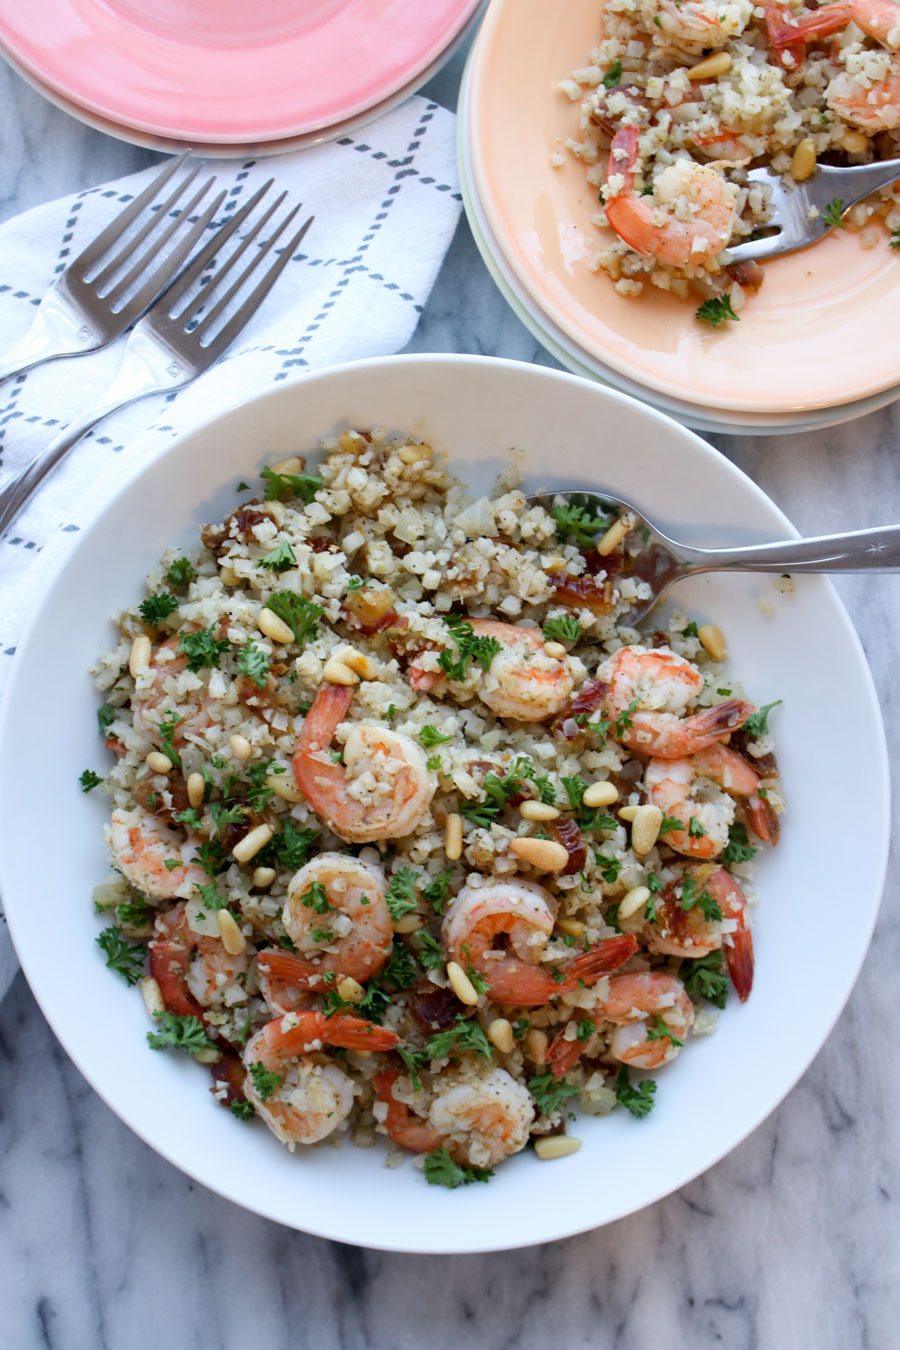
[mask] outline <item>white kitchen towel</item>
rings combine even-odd
[[[268,298],[219,364],[179,394],[152,396],[108,417],[74,449],[27,506],[0,545],[0,692],[8,675],[20,632],[50,574],[86,519],[115,493],[121,481],[172,439],[177,430],[305,369],[396,352],[410,339],[451,239],[461,211],[455,164],[455,120],[450,111],[417,96],[355,134],[318,147],[259,161],[216,161],[210,168],[228,195],[213,230],[270,176],[316,219]],[[42,295],[67,264],[159,171],[159,166],[34,209],[0,226],[0,354],[25,334]],[[100,353],[47,363],[0,385],[0,482],[27,462],[104,388],[119,366],[125,337]],[[0,914],[0,999],[16,971],[15,957]]]

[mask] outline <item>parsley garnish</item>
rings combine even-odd
[[[95,940],[106,955],[106,966],[120,975],[129,985],[133,985],[140,979],[143,969],[145,950],[143,945],[133,945],[127,942],[116,927],[107,927]]]
[[[180,754],[175,750],[173,741],[175,729],[184,719],[173,712],[169,712],[164,719],[160,722],[158,730],[162,744],[162,751],[175,768],[181,768]]]
[[[779,699],[763,707],[758,711],[750,716],[744,723],[742,729],[748,737],[755,739],[768,732],[768,716],[773,708],[782,704],[783,700]]]
[[[240,492],[245,490],[249,490],[249,484],[242,480],[236,487],[235,491]]]
[[[421,1088],[421,1082],[417,1071],[427,1060],[427,1054],[422,1051],[408,1049],[402,1046],[398,1046],[396,1052],[401,1058],[407,1067],[413,1091],[418,1092]]]
[[[831,227],[846,228],[843,223],[842,218],[842,214],[845,209],[843,199],[836,197],[826,205],[822,212],[822,218],[824,223]]]
[[[285,819],[281,831],[271,843],[270,847],[278,864],[285,869],[296,871],[308,861],[309,851],[317,836],[314,830],[308,829],[298,830],[289,819]]]
[[[447,615],[444,620],[451,630],[452,638],[456,646],[457,656],[455,660],[451,650],[446,648],[442,650],[438,658],[438,665],[451,680],[461,682],[465,680],[469,661],[473,659],[479,664],[484,672],[488,671],[494,658],[502,649],[502,644],[492,637],[475,636],[471,623],[457,615]]]
[[[410,867],[403,867],[391,876],[386,896],[386,901],[392,918],[395,922],[405,915],[414,911],[417,907],[415,896],[415,890],[417,875]]]
[[[224,850],[221,844],[215,840],[205,840],[198,847],[197,853],[193,857],[198,862],[209,877],[214,878],[221,869],[224,856]]]
[[[230,1102],[229,1106],[231,1111],[236,1118],[245,1122],[251,1120],[255,1114],[254,1109],[250,1102],[235,1099]]]
[[[452,737],[448,735],[444,735],[440,733],[432,725],[426,725],[420,730],[419,737],[421,743],[424,748],[429,749],[439,744],[450,741]]]
[[[103,779],[90,769],[86,769],[79,777],[79,782],[84,793],[88,792],[103,782]]]
[[[269,609],[285,622],[293,631],[297,643],[301,648],[308,637],[314,640],[317,636],[317,621],[323,613],[322,607],[292,591],[279,591],[270,596],[265,607]]]
[[[427,1183],[434,1185],[441,1185],[452,1189],[475,1182],[486,1182],[494,1175],[493,1170],[479,1167],[461,1166],[453,1161],[447,1148],[441,1148],[433,1151],[426,1156],[424,1164],[424,1172]]]
[[[323,929],[313,929],[311,935],[313,942],[322,945],[327,945],[334,941],[335,935],[331,930]]]
[[[702,996],[720,1008],[724,1008],[730,981],[726,972],[723,968],[723,959],[721,950],[713,950],[704,957],[684,962],[680,974],[686,991],[691,998]]]
[[[146,598],[139,606],[139,613],[142,620],[151,627],[156,628],[170,614],[177,609],[179,603],[176,597],[166,592],[161,592]]]
[[[239,651],[237,663],[239,671],[249,677],[258,688],[263,688],[267,685],[269,672],[269,656],[257,646],[255,640],[251,638]]]
[[[619,737],[623,735],[625,731],[633,726],[633,715],[640,705],[640,699],[636,698],[630,702],[628,706],[615,720],[616,732]]]
[[[892,232],[889,242],[889,247],[895,250],[900,248],[900,229],[897,229]]]
[[[674,1033],[661,1016],[657,1016],[647,1028],[646,1039],[651,1042],[665,1039],[669,1040],[672,1046],[678,1048],[683,1047],[684,1042],[676,1037]]]
[[[325,887],[322,883],[312,882],[308,890],[300,896],[301,903],[306,907],[312,909],[314,913],[322,915],[334,909],[328,901]]]
[[[364,583],[362,578],[358,576],[350,576],[348,580],[347,587],[347,591],[354,591],[362,588]]]
[[[244,817],[244,807],[239,804],[228,806],[219,802],[209,803],[209,811],[217,829],[217,833],[221,836],[229,825],[239,823]]]
[[[97,711],[97,717],[99,732],[103,736],[111,723],[115,718],[117,714],[115,709],[108,704],[104,703]]]
[[[219,893],[214,879],[211,882],[205,885],[196,885],[195,890],[199,893],[206,908],[216,913],[227,906],[227,902]]]
[[[708,921],[719,921],[723,917],[721,907],[711,894],[705,890],[699,890],[696,881],[691,876],[685,876],[681,887],[680,906],[683,911],[690,911],[696,904]]]
[[[574,495],[567,503],[552,506],[550,513],[556,521],[556,531],[559,542],[565,544],[571,536],[580,550],[587,550],[591,548],[597,535],[607,529],[611,523],[611,518],[591,515],[579,495]]]
[[[599,868],[605,884],[612,885],[617,882],[623,864],[622,860],[610,858],[595,849],[594,854],[594,862]]]
[[[263,469],[260,476],[267,482],[265,500],[283,500],[294,495],[302,499],[304,503],[309,504],[317,491],[323,487],[323,480],[313,475],[305,474],[279,474],[269,467]]]
[[[133,901],[124,902],[116,906],[116,916],[121,925],[132,928],[140,928],[148,922],[149,908],[141,898]]]
[[[542,775],[534,778],[534,782],[539,792],[539,798],[542,803],[555,806],[556,804],[556,792],[549,775]]]
[[[696,318],[706,322],[714,328],[727,321],[739,321],[739,316],[733,311],[730,294],[706,300],[696,311]]]
[[[207,1035],[200,1019],[193,1015],[180,1016],[167,1011],[163,1013],[158,1025],[160,1029],[155,1033],[147,1033],[147,1041],[151,1048],[158,1049],[169,1047],[182,1050],[192,1054],[205,1049],[215,1048],[215,1044]]]
[[[280,573],[296,566],[297,561],[290,541],[282,541],[260,561],[260,566]]]
[[[688,832],[690,838],[701,838],[706,836],[708,832],[702,825],[696,817],[692,815],[689,820],[689,825]]]
[[[696,638],[699,636],[697,623],[693,621],[686,625],[686,626],[682,631],[682,637],[692,637]]]
[[[604,75],[602,81],[606,89],[610,90],[618,86],[620,82],[622,74],[622,65],[620,60],[616,60]]]
[[[188,633],[182,632],[179,637],[179,651],[188,657],[188,670],[195,673],[205,667],[218,668],[221,654],[227,650],[229,645],[227,640],[213,638],[214,626]]]
[[[557,1078],[550,1072],[528,1079],[527,1087],[534,1100],[540,1115],[549,1118],[559,1109],[568,1098],[578,1093],[578,1088],[569,1083],[563,1078]]]
[[[568,642],[573,643],[577,642],[581,634],[581,624],[571,615],[562,615],[547,620],[542,627],[543,636],[548,641]]]
[[[734,822],[729,829],[729,840],[720,860],[725,864],[737,864],[746,862],[754,857],[757,849],[749,843],[747,827],[742,822]]]
[[[588,1018],[579,1018],[576,1037],[579,1043],[586,1043],[591,1037],[596,1029],[594,1022]]]
[[[420,945],[417,955],[422,966],[427,970],[442,968],[445,963],[444,953],[439,943],[427,932],[423,930],[418,934]]]
[[[430,1058],[444,1058],[449,1056],[451,1050],[470,1050],[488,1059],[492,1058],[492,1048],[481,1025],[475,1020],[468,1020],[460,1014],[455,1025],[433,1036],[429,1041],[426,1048]]]
[[[652,1080],[644,1080],[637,1088],[631,1084],[628,1071],[625,1065],[622,1065],[617,1075],[615,1091],[617,1102],[623,1106],[633,1115],[637,1118],[642,1118],[649,1114],[655,1104],[654,1099],[657,1084]]]
[[[284,1080],[283,1076],[266,1069],[262,1062],[257,1061],[250,1065],[249,1069],[253,1084],[260,1098],[264,1102],[268,1100],[280,1086]]]
[[[436,915],[441,915],[444,901],[447,896],[452,872],[448,870],[440,873],[424,888],[424,898],[430,902]]]
[[[667,833],[684,830],[684,824],[679,818],[663,814],[659,832],[660,836]]]
[[[175,818],[177,822],[187,825],[189,829],[196,831],[200,830],[202,823],[201,812],[196,808],[188,808],[183,811],[176,813]]]
[[[177,587],[186,586],[193,580],[197,578],[198,573],[188,558],[182,557],[174,560],[167,570],[166,577],[170,585]]]

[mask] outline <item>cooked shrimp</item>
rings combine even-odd
[[[641,0],[641,15],[644,23],[660,45],[698,44],[705,49],[718,49],[743,32],[753,12],[753,0],[700,0]]]
[[[284,984],[309,989],[321,987],[323,974],[333,971],[363,983],[381,970],[392,950],[392,921],[386,900],[387,883],[381,867],[340,853],[328,852],[318,855],[297,872],[290,881],[282,917],[286,931],[297,949],[297,954],[269,951],[260,954],[259,969]]]
[[[872,134],[885,130],[895,130],[900,124],[900,59],[896,54],[875,73],[866,59],[867,53],[856,53],[847,59],[854,65],[833,78],[825,91],[826,103],[845,120]],[[837,34],[852,21],[867,35],[895,54],[900,48],[900,6],[893,0],[838,0],[794,21],[783,21],[774,36],[773,44],[777,49]]]
[[[580,985],[590,985],[622,964],[637,950],[636,940],[631,936],[609,937],[559,967],[540,963],[540,958],[553,931],[556,903],[545,889],[532,881],[503,881],[476,888],[466,884],[447,909],[443,925],[443,938],[448,955],[466,968],[470,963],[487,981],[493,1000],[522,1007],[540,1006]]]
[[[333,761],[329,748],[337,728],[346,717],[353,696],[351,687],[325,683],[319,690],[306,717],[292,758],[296,781],[310,805],[336,835],[352,844],[403,837],[412,833],[426,813],[437,786],[437,775],[428,769],[425,753],[414,741],[398,732],[353,723],[343,748],[343,763]]]
[[[610,733],[631,749],[659,758],[678,759],[699,752],[742,725],[754,710],[751,704],[733,698],[692,715],[684,715],[688,707],[703,689],[703,678],[693,664],[666,648],[648,649],[636,644],[618,649],[598,670],[597,676],[611,685],[605,708],[616,723]]]
[[[677,159],[654,178],[652,196],[640,195],[633,186],[638,156],[639,133],[636,127],[624,126],[617,131],[611,143],[604,199],[605,214],[612,229],[636,252],[671,267],[699,267],[722,252],[731,237],[737,212],[737,192],[714,168],[686,159]]]
[[[741,755],[719,742],[709,746],[692,757],[696,771],[720,785],[728,794],[741,800],[746,818],[752,829],[760,838],[774,846],[778,841],[780,834],[778,818],[765,798],[760,796],[761,777],[754,767]]]
[[[465,1165],[492,1166],[525,1147],[534,1117],[534,1104],[527,1089],[502,1068],[465,1064],[446,1070],[437,1081],[425,1118],[418,1116],[404,1103],[395,1100],[392,1088],[398,1075],[394,1073],[379,1074],[374,1081],[379,1099],[387,1104],[385,1128],[394,1141],[413,1152],[427,1152],[439,1147],[447,1147],[454,1160]]]
[[[107,839],[114,864],[132,885],[152,898],[163,900],[189,897],[198,885],[204,885],[208,879],[202,868],[193,862],[197,845],[194,836],[188,833],[186,837],[168,828],[152,815],[139,807],[127,812],[117,807],[112,814]],[[179,864],[170,869],[166,864],[177,860]]]
[[[178,694],[176,699],[172,681],[187,668],[188,657],[179,653],[180,634],[174,634],[159,645],[152,654],[148,674],[139,677],[132,700],[133,726],[161,748],[163,744],[159,724],[175,715],[180,717],[171,734],[173,744],[180,746],[188,735],[201,732],[209,726],[210,720],[207,705],[207,686],[198,679],[197,687]]]
[[[695,1016],[694,1008],[680,980],[663,972],[636,972],[614,976],[610,979],[608,995],[588,1017],[597,1031],[607,1021],[616,1025],[608,1047],[613,1056],[621,1062],[639,1069],[656,1069],[675,1057],[682,1047]],[[561,1076],[576,1063],[586,1043],[569,1037],[565,1026],[550,1045],[547,1062],[554,1076]]]
[[[662,841],[677,852],[701,859],[715,858],[728,844],[730,827],[734,819],[734,806],[728,795],[714,787],[700,788],[704,796],[693,796],[695,780],[709,777],[698,762],[701,755],[680,759],[651,759],[646,768],[645,781],[650,801],[661,809],[666,816],[682,822],[683,829],[669,829],[660,834]]]
[[[740,1000],[745,1002],[752,989],[754,961],[752,937],[745,898],[735,878],[724,868],[683,865],[678,881],[667,886],[656,900],[656,918],[643,924],[643,937],[650,949],[661,954],[689,958],[700,958],[717,949],[722,949],[730,976]],[[721,909],[722,919],[707,919],[700,904],[695,903],[685,910],[685,881],[692,883],[695,897],[709,894]]]
[[[566,704],[573,690],[573,681],[566,658],[561,659],[548,655],[541,630],[520,627],[493,619],[472,618],[469,622],[475,636],[493,638],[502,648],[493,657],[486,672],[480,675],[477,692],[485,704],[499,716],[529,722],[540,721],[555,715]],[[442,676],[442,672],[424,671],[421,666],[421,658],[415,658],[410,666],[410,684],[417,689],[431,688]]]
[[[278,1139],[292,1149],[297,1143],[312,1144],[330,1135],[352,1111],[355,1092],[353,1081],[343,1069],[319,1053],[325,1044],[354,1050],[385,1051],[395,1047],[399,1039],[394,1032],[357,1017],[337,1015],[329,1019],[321,1012],[303,1011],[272,1020],[259,1030],[249,1041],[242,1056],[247,1070],[243,1093]],[[261,1071],[275,1077],[266,1082]]]
[[[206,1025],[203,1009],[246,999],[239,982],[246,974],[252,953],[248,950],[236,955],[228,955],[220,939],[201,935],[190,928],[184,904],[179,904],[165,914],[157,917],[154,937],[149,946],[151,972],[159,985],[167,1009],[179,1015],[195,1015]],[[228,998],[237,990],[238,997]]]

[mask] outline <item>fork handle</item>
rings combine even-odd
[[[175,389],[187,382],[190,376],[163,344],[139,329],[135,329],[128,342],[119,371],[97,400],[80,414],[25,467],[0,487],[0,539],[38,487],[77,442],[102,418],[136,400],[151,394]],[[161,354],[168,358],[168,365],[162,368],[159,359]]]
[[[892,525],[834,535],[776,542],[748,547],[707,550],[678,545],[678,553],[687,565],[683,574],[708,571],[809,572],[814,573],[887,572],[900,571],[900,526]]]
[[[60,357],[80,355],[95,350],[105,344],[101,333],[90,326],[83,317],[75,314],[60,290],[54,286],[43,299],[26,334],[10,349],[0,357],[0,382],[39,363]]]

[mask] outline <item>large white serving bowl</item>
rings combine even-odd
[[[726,633],[733,670],[760,704],[783,698],[774,720],[789,809],[780,846],[760,863],[754,937],[757,962],[753,993],[744,1007],[731,999],[715,1036],[693,1040],[675,1062],[658,1073],[657,1106],[644,1121],[618,1110],[606,1119],[581,1118],[570,1128],[584,1143],[579,1153],[545,1164],[528,1151],[501,1165],[491,1183],[453,1191],[427,1185],[412,1163],[386,1170],[383,1149],[323,1148],[289,1154],[260,1124],[244,1125],[213,1103],[204,1071],[187,1058],[146,1048],[148,1021],[141,997],[105,969],[94,939],[101,923],[92,914],[91,889],[108,871],[101,839],[105,801],[77,787],[82,769],[103,767],[89,665],[114,634],[109,616],[141,595],[143,574],[167,546],[190,546],[200,523],[219,520],[234,504],[235,484],[291,452],[308,453],[323,433],[373,424],[426,437],[449,456],[454,472],[480,492],[510,460],[521,466],[528,488],[607,485],[692,543],[717,545],[793,534],[790,523],[750,480],[701,439],[644,405],[576,377],[516,363],[472,357],[424,355],[356,363],[285,383],[185,434],[134,476],[87,528],[55,578],[22,641],[0,720],[0,884],[16,948],[35,995],[66,1050],[102,1097],[155,1150],[202,1183],[253,1211],[309,1232],[356,1244],[419,1252],[456,1252],[507,1248],[561,1237],[611,1221],[674,1190],[724,1156],[775,1108],[819,1050],[852,989],[876,919],[887,855],[889,788],[881,717],[861,646],[831,585],[824,578],[799,577],[793,595],[777,595],[766,578],[709,575],[680,585],[677,602]],[[854,708],[854,736],[842,740],[841,780],[854,784],[835,816],[828,730],[847,706]],[[756,604],[761,590],[778,603],[770,618]]]

